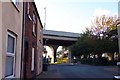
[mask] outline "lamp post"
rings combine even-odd
[[[48,63],[47,55],[46,44],[46,43],[48,39],[46,39],[45,42],[44,50],[43,57],[43,71],[47,71],[47,67]]]
[[[117,35],[118,39],[119,43],[118,41],[119,47],[119,52],[117,65],[118,67],[118,75],[113,77],[116,79],[114,80],[119,80],[120,78],[120,18],[118,18],[118,19],[115,25],[116,25],[118,33],[118,37]]]
[[[45,39],[45,41],[44,52],[45,58],[47,55],[46,44],[48,40],[49,39]]]
[[[44,25],[44,29],[45,31],[46,23],[46,7],[43,9],[45,10],[45,14]]]

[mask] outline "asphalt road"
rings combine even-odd
[[[55,65],[51,65],[48,67],[48,71],[44,72],[40,75],[39,76],[38,78],[62,78],[66,80],[68,78],[70,79],[68,80],[75,78],[79,80],[83,80],[81,79],[88,80],[100,80],[98,79],[103,80],[113,80],[115,74],[116,76],[118,73],[118,68],[115,66],[94,66],[88,65],[78,64],[72,65],[74,64],[53,64]]]

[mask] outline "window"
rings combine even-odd
[[[8,32],[7,37],[7,46],[6,57],[5,70],[5,76],[6,78],[10,78],[14,77],[15,63],[15,55],[16,41],[16,37],[12,34]]]
[[[35,37],[36,37],[36,33],[35,30],[36,32],[35,27],[35,23],[33,21],[33,27],[32,32]]]
[[[42,43],[42,31],[40,27],[40,31],[39,35],[40,33],[40,38],[39,42]]]
[[[32,21],[32,19],[30,13],[30,2],[27,2],[27,15],[30,21]]]
[[[35,13],[33,13],[33,22],[36,23]]]
[[[35,23],[33,21],[33,33],[35,33]]]
[[[32,58],[31,67],[31,71],[34,71],[34,48],[32,48]]]
[[[36,36],[36,27],[35,29],[36,23],[35,14],[33,12],[33,30],[32,31],[34,36]]]
[[[30,3],[28,1],[27,6],[27,14],[31,13],[30,12]]]

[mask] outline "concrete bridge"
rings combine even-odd
[[[43,44],[49,46],[51,48],[53,57],[52,58],[52,62],[53,64],[56,60],[56,53],[57,49],[59,46],[63,46],[68,47],[69,52],[68,55],[69,64],[71,61],[71,54],[69,46],[70,46],[76,42],[80,36],[80,34],[78,33],[67,32],[59,31],[47,30],[43,30]]]

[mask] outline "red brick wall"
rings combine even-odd
[[[33,21],[31,21],[27,13],[27,5],[26,6],[26,15],[25,20],[26,18],[25,22],[26,20],[25,24],[26,22],[25,27],[25,52],[24,50],[25,54],[24,52],[25,56],[24,59],[25,57],[24,62],[25,60],[24,69],[24,77],[27,78],[31,78],[35,76],[36,74],[36,63],[37,65],[36,60],[37,56],[36,58],[37,54],[36,56],[37,52],[36,49],[37,51],[37,32],[36,32],[36,36],[34,36],[32,31],[33,27]],[[32,55],[32,47],[36,48],[35,49],[35,61],[34,59],[35,63],[35,65],[34,63],[35,67],[35,69],[32,73],[31,69]],[[33,16],[33,12],[34,12],[36,17],[37,17],[34,5],[33,6],[33,2],[29,2],[30,6],[30,15],[32,20]],[[36,21],[35,29],[38,29],[37,28],[37,23]],[[27,2],[25,3],[27,4]],[[34,30],[36,31],[38,30]]]

